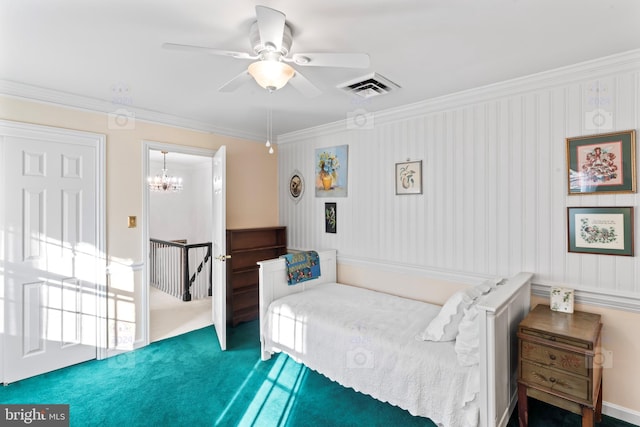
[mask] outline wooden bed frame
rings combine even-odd
[[[517,366],[518,350],[516,333],[518,325],[530,310],[530,297],[531,273],[520,273],[508,279],[506,283],[490,293],[477,305],[480,336],[480,379],[481,389],[479,398],[480,414],[480,427],[506,426],[517,401]],[[272,301],[293,293],[303,292],[310,287],[323,283],[337,282],[336,266],[337,262],[335,250],[319,251],[321,270],[321,276],[317,279],[292,286],[287,285],[285,259],[276,259],[259,262],[260,335],[262,360],[269,360],[273,352],[280,351],[287,353],[284,349],[265,347],[264,330],[264,323],[269,305]]]

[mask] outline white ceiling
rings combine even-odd
[[[2,0],[0,7],[0,92],[68,103],[104,111],[123,109],[136,114],[136,118],[158,120],[258,140],[265,138],[267,110],[272,105],[275,135],[345,119],[355,109],[374,112],[634,49],[640,48],[640,0],[627,0],[280,0],[255,2],[243,0],[110,0],[90,1],[68,0]],[[289,85],[271,95],[252,82],[231,93],[221,93],[216,90],[247,67],[250,61],[190,52],[171,51],[161,48],[162,43],[169,42],[251,52],[247,33],[255,18],[256,3],[285,12],[294,37],[291,52],[362,52],[370,54],[371,66],[368,70],[298,67],[323,93],[309,100]],[[367,100],[356,99],[336,89],[336,85],[374,71],[399,84],[402,88],[388,95]]]

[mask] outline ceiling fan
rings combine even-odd
[[[164,43],[163,48],[186,51],[194,51],[246,60],[254,60],[247,69],[220,87],[218,91],[227,92],[233,91],[253,78],[261,86],[271,92],[279,89],[290,82],[292,86],[308,97],[317,96],[322,92],[298,71],[288,64],[290,63],[301,66],[356,68],[368,68],[370,63],[368,54],[362,53],[299,53],[289,56],[290,50],[293,40],[291,29],[286,23],[286,18],[285,14],[277,10],[263,6],[256,6],[256,22],[251,26],[249,37],[254,53],[241,52],[189,45],[170,43]]]

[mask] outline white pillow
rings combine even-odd
[[[479,328],[476,320],[478,313],[476,305],[475,304],[466,309],[465,309],[463,317],[460,322],[458,329],[458,334],[456,338],[455,349],[458,361],[462,366],[472,366],[479,363]]]
[[[465,314],[465,310],[473,304],[477,298],[490,292],[497,287],[498,283],[496,279],[488,279],[477,285],[455,293],[449,298],[436,317],[429,324],[421,336],[422,340],[435,341],[451,341],[456,339],[460,322]]]
[[[464,292],[473,300],[477,299],[477,298],[485,293],[484,289],[479,285],[478,286],[474,286],[467,288]]]
[[[488,279],[474,287],[480,290],[483,295],[488,293],[497,288],[497,286],[501,284],[505,280],[503,279]]]
[[[489,284],[491,283],[484,282],[480,284],[475,286],[474,288],[478,289],[479,292],[483,295],[488,293],[494,288]]]
[[[453,341],[458,333],[458,326],[464,314],[464,309],[469,307],[473,303],[473,299],[464,291],[458,291],[450,297],[443,306],[438,314],[429,324],[422,334],[422,340],[433,341]]]

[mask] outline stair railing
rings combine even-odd
[[[184,301],[190,301],[194,299],[201,299],[212,295],[212,261],[211,256],[212,246],[211,242],[194,244],[187,244],[174,241],[166,241],[158,239],[150,239],[150,284],[160,290]]]

